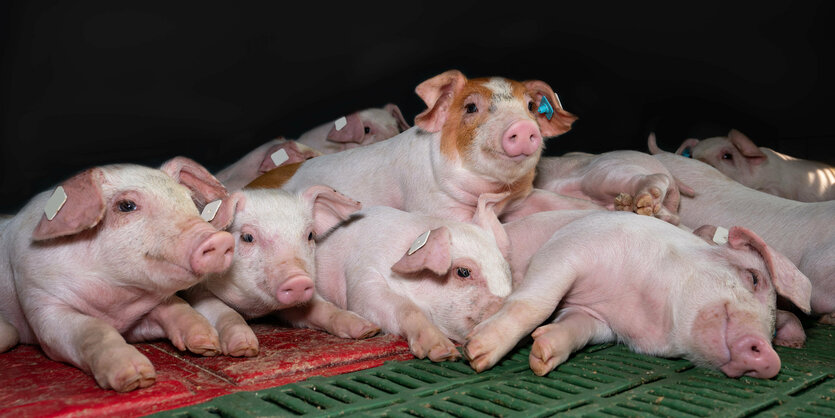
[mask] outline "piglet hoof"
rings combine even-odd
[[[632,207],[633,199],[631,195],[626,193],[621,193],[614,199],[614,206],[615,210],[620,211],[632,211]]]
[[[380,328],[374,324],[354,313],[349,311],[340,311],[332,317],[332,322],[326,327],[326,331],[341,338],[364,339],[375,335],[380,332]]]
[[[559,325],[554,324],[550,324],[537,328],[531,335],[534,339],[529,358],[529,363],[530,367],[535,374],[539,376],[544,376],[568,359],[570,352],[569,347],[562,347],[568,339],[562,332]]]
[[[835,325],[835,313],[829,313],[823,315],[819,318],[818,322],[822,324],[833,325]]]
[[[495,365],[501,358],[501,349],[502,341],[507,339],[494,330],[496,328],[485,327],[483,322],[473,330],[467,337],[467,341],[464,347],[464,356],[468,360],[471,367],[477,372],[485,371]]]
[[[224,355],[236,357],[255,357],[259,352],[259,343],[257,337],[249,326],[245,324],[238,324],[234,326],[227,327],[220,332],[221,349]]]
[[[415,338],[408,337],[411,352],[417,357],[422,359],[428,357],[431,361],[436,362],[459,359],[460,355],[453,342],[437,329],[433,327],[421,329]]]
[[[196,324],[188,329],[183,338],[185,342],[185,349],[196,354],[206,356],[215,356],[221,353],[222,351],[217,331],[211,325],[207,324]]]
[[[0,316],[0,354],[7,351],[19,343],[19,335],[16,328]]]
[[[656,187],[651,187],[639,193],[636,197],[634,204],[634,212],[641,215],[649,216],[653,216],[661,210],[661,199],[663,195],[662,191]]]
[[[101,351],[91,365],[91,371],[97,383],[104,389],[112,389],[119,392],[126,392],[141,388],[148,387],[155,383],[156,377],[154,368],[150,361],[132,345],[123,344],[115,348]]]

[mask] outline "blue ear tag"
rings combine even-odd
[[[682,154],[681,155],[688,158],[692,158],[692,156],[689,148],[685,148],[682,152]]]
[[[554,110],[547,98],[543,95],[541,96],[541,100],[537,111],[542,114],[545,114],[548,120],[552,119],[554,112]]]

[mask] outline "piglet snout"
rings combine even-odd
[[[279,302],[284,305],[295,305],[306,302],[312,298],[314,286],[313,280],[306,276],[297,276],[289,279],[282,283],[277,292],[276,297]]]
[[[190,256],[190,264],[193,271],[197,274],[201,275],[211,273],[219,273],[224,271],[230,267],[234,253],[234,239],[228,232],[222,231],[217,231],[210,235],[197,246]]]
[[[542,137],[539,128],[533,121],[527,120],[518,120],[509,126],[502,135],[502,147],[506,155],[510,157],[528,156],[534,154],[539,148],[542,142]]]
[[[731,354],[731,361],[721,367],[721,370],[727,375],[731,377],[738,377],[744,375],[757,378],[769,379],[775,376],[779,372],[781,365],[781,361],[778,355],[773,349],[769,341],[761,337],[752,335],[748,335],[740,338],[728,346]]]

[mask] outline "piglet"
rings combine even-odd
[[[675,152],[680,155],[687,154],[692,158],[707,163],[729,177],[748,187],[781,197],[806,202],[826,201],[835,199],[835,167],[819,162],[800,159],[785,155],[765,147],[759,147],[748,137],[738,130],[732,129],[727,136],[714,137],[700,140],[692,138],[684,141]],[[658,146],[649,149],[653,155],[661,152]]]
[[[407,339],[412,353],[419,358],[427,357],[435,362],[460,357],[451,339],[460,343],[475,324],[495,311],[511,290],[510,269],[503,256],[508,250],[507,237],[493,210],[494,203],[506,197],[501,195],[481,195],[473,223],[458,222],[437,217],[421,215],[383,206],[370,207],[358,212],[356,218],[336,229],[323,239],[316,252],[316,265],[319,276],[315,286],[323,297],[342,308],[351,310],[381,327],[385,332],[400,335]]]
[[[389,103],[380,108],[370,108],[353,113],[317,127],[306,132],[299,136],[298,142],[327,154],[334,153],[357,147],[368,145],[388,139],[410,128],[397,105]]]
[[[235,218],[229,229],[236,241],[235,255],[231,266],[227,271],[210,275],[206,280],[185,292],[186,298],[219,332],[221,346],[224,354],[235,356],[255,356],[259,349],[257,338],[245,321],[280,311],[283,318],[297,326],[305,326],[323,330],[344,338],[364,338],[375,334],[379,331],[377,327],[353,313],[339,309],[314,293],[316,270],[314,256],[316,239],[361,208],[359,203],[325,186],[312,186],[303,193],[295,194],[277,190],[245,190],[233,193],[230,199],[235,208]]]
[[[662,165],[649,154],[628,150],[618,150],[597,155],[578,152],[569,153],[559,157],[542,157],[538,164],[534,187],[573,197],[589,200],[610,210],[623,210],[660,218],[675,225],[679,224],[678,209],[681,193],[692,196],[693,190],[677,181]]]
[[[809,312],[810,282],[786,257],[770,248],[755,234],[746,228],[731,227],[726,245],[711,245],[697,235],[657,219],[625,212],[591,211],[558,211],[535,214],[507,227],[508,234],[535,241],[553,232],[541,247],[535,242],[522,252],[532,255],[526,264],[524,255],[514,261],[513,267],[521,270],[524,278],[497,313],[477,326],[468,337],[464,352],[474,370],[481,371],[490,368],[522,338],[533,331],[534,342],[529,358],[530,366],[537,375],[544,375],[566,360],[572,352],[590,343],[622,341],[636,352],[665,357],[684,357],[698,365],[718,369],[730,377],[749,376],[769,379],[779,372],[780,360],[770,343],[775,331],[776,311],[776,293],[786,297],[804,311]],[[556,319],[550,324],[536,328],[556,310]]]
[[[234,241],[230,233],[220,231],[231,219],[227,202],[214,202],[227,196],[225,189],[205,168],[186,158],[179,157],[166,162],[159,170],[130,164],[110,165],[88,169],[64,181],[56,191],[47,191],[35,196],[15,217],[0,221],[0,348],[3,352],[18,343],[39,344],[51,359],[69,363],[91,374],[102,388],[127,391],[151,385],[155,380],[154,366],[129,341],[167,337],[179,347],[203,354],[215,354],[219,349],[216,335],[207,321],[176,296],[176,292],[194,285],[206,275],[227,270],[232,260]],[[217,212],[209,211],[214,226],[202,219],[198,207],[210,206]]]
[[[323,154],[319,151],[296,141],[282,138],[277,138],[266,143],[249,152],[245,156],[216,173],[216,178],[223,183],[226,188],[231,191],[239,190],[258,177],[279,166],[297,163]]]
[[[560,107],[556,94],[547,83],[539,80],[517,81],[499,77],[469,79],[458,70],[450,70],[420,83],[415,90],[428,107],[415,118],[415,126],[388,140],[280,167],[260,176],[247,186],[255,188],[277,188],[298,192],[314,184],[326,184],[369,206],[382,205],[469,223],[476,210],[478,196],[484,193],[512,192],[495,208],[505,222],[541,210],[601,208],[592,202],[533,188],[536,165],[543,149],[543,137],[554,137],[568,131],[576,117]],[[547,101],[552,107],[550,111],[540,114],[539,107]]]
[[[809,278],[812,284],[811,306],[813,313],[822,315],[821,321],[835,324],[835,229],[831,226],[835,215],[835,201],[815,202],[803,202],[783,198],[749,188],[733,180],[706,163],[666,152],[653,155],[660,162],[677,178],[696,189],[698,193],[692,198],[686,197],[681,200],[679,212],[681,224],[691,228],[697,228],[703,225],[727,226],[732,225],[742,226],[753,231],[790,260]],[[651,148],[656,138],[651,135],[649,139]]]

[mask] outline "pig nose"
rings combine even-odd
[[[234,253],[234,239],[230,233],[223,231],[217,231],[204,240],[191,255],[190,260],[190,264],[193,271],[199,275],[222,272],[230,267]]]
[[[284,305],[295,305],[306,302],[312,298],[314,286],[313,280],[306,276],[296,276],[286,281],[282,284],[277,292],[277,300]]]
[[[749,335],[739,339],[730,346],[731,355],[732,361],[722,367],[722,371],[730,376],[735,377],[743,375],[759,378],[768,379],[775,376],[779,371],[781,366],[781,362],[779,357],[767,340],[758,336]]]
[[[513,123],[504,133],[502,137],[502,146],[505,154],[511,157],[526,156],[531,155],[538,150],[542,142],[541,134],[538,127],[533,121],[527,120],[520,120]]]

